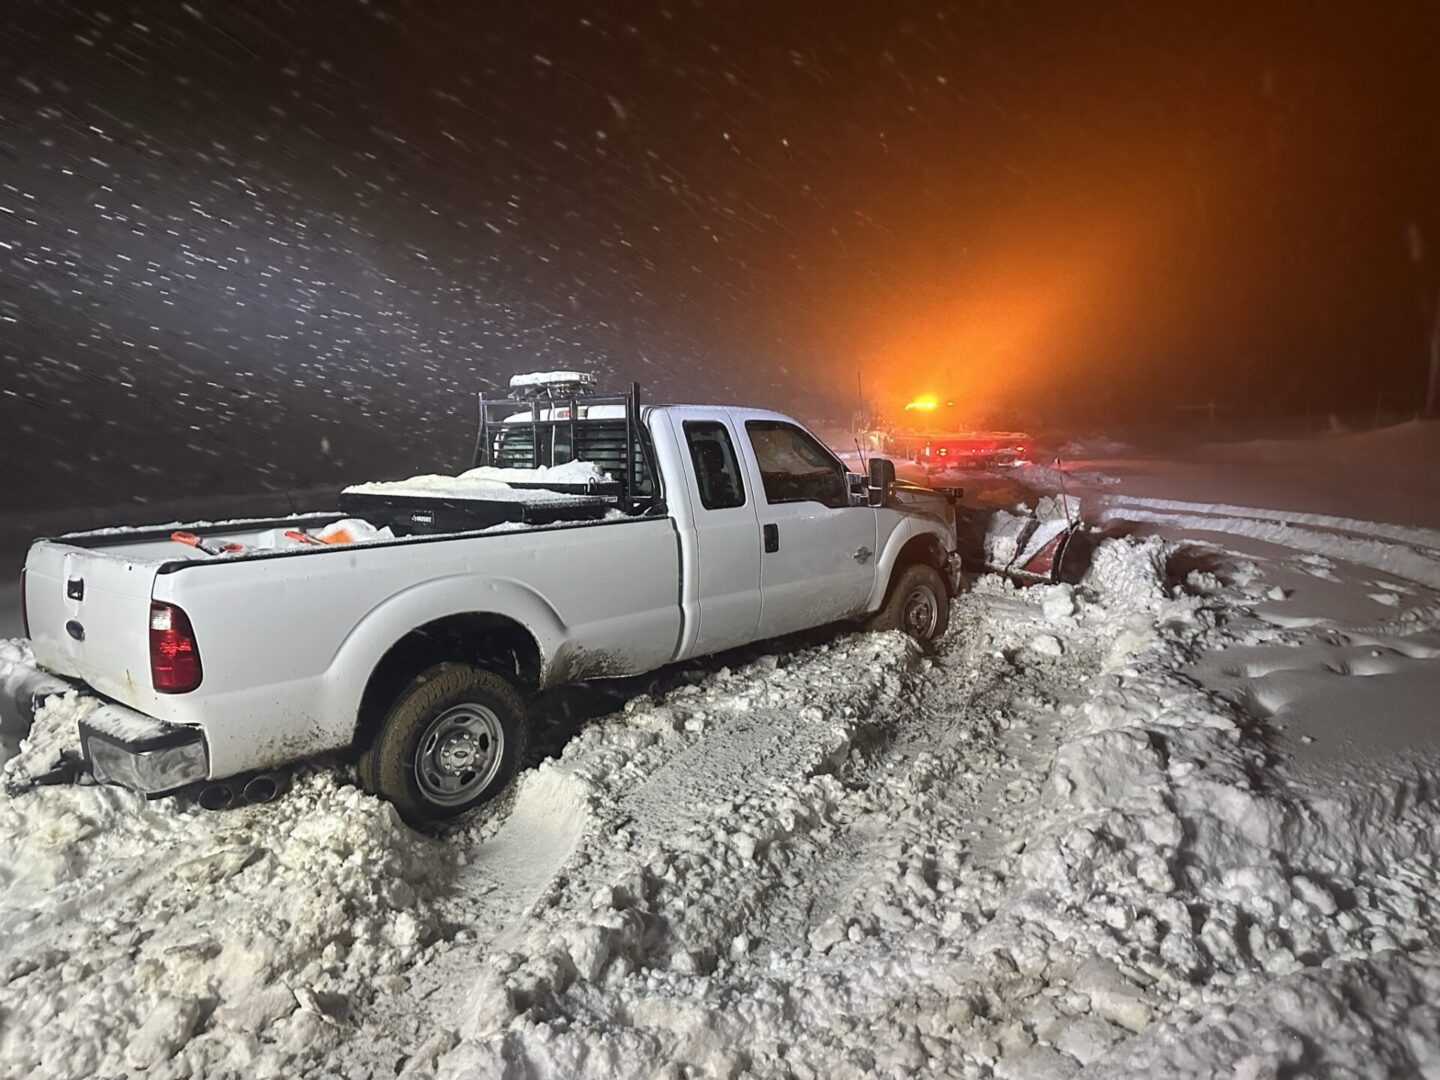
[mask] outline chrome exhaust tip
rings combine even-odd
[[[244,800],[251,804],[262,804],[274,801],[281,793],[281,785],[279,780],[275,775],[267,773],[261,773],[248,780],[243,789]]]
[[[199,805],[203,808],[210,811],[221,811],[236,804],[236,792],[231,785],[224,783],[215,783],[204,786],[200,791],[197,798]]]
[[[290,785],[290,774],[288,770],[236,775],[223,780],[204,783],[193,796],[202,808],[211,811],[218,811],[240,807],[248,804],[259,805],[273,802],[286,792]]]

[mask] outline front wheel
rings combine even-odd
[[[528,718],[523,700],[511,684],[495,673],[466,664],[446,662],[423,671],[396,697],[371,745],[358,762],[363,788],[388,799],[411,825],[453,817],[496,796],[509,784],[523,763],[528,737]]]
[[[867,630],[900,630],[922,643],[931,643],[942,637],[948,627],[949,613],[949,595],[939,571],[927,564],[917,563],[907,566],[893,577],[884,605],[867,623]]]

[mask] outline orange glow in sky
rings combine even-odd
[[[865,391],[882,415],[934,413],[942,402],[955,404],[944,423],[979,427],[1001,421],[1025,423],[1024,409],[1046,405],[1062,414],[1076,378],[1103,387],[1103,379],[1121,377],[1107,359],[1121,352],[1125,336],[1155,314],[1159,287],[1139,296],[1125,284],[1145,275],[1168,239],[1167,212],[1153,200],[1119,200],[1122,210],[1113,203],[1062,219],[1036,220],[991,233],[955,259],[933,252],[896,261],[853,337],[855,361],[864,375]]]

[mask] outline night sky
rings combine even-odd
[[[871,406],[893,409],[919,392],[953,398],[966,422],[1120,426],[1212,400],[1244,418],[1419,407],[1440,271],[1440,5],[1066,4],[408,4],[382,0],[74,4],[16,0],[0,16],[0,480],[6,506],[65,505],[393,476],[461,466],[473,431],[469,395],[524,369],[590,368],[613,384],[638,378],[653,399],[732,400],[793,410],[808,419],[848,417],[859,380]]]

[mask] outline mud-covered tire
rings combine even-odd
[[[454,817],[498,795],[510,784],[524,761],[528,743],[528,717],[524,701],[512,685],[496,673],[463,663],[446,662],[427,669],[410,682],[392,703],[370,745],[357,762],[363,788],[390,801],[408,824],[417,825]]]
[[[879,631],[901,630],[925,645],[940,640],[948,628],[950,600],[944,580],[934,567],[923,563],[913,563],[896,572],[892,577],[884,605],[866,624],[866,629]]]

